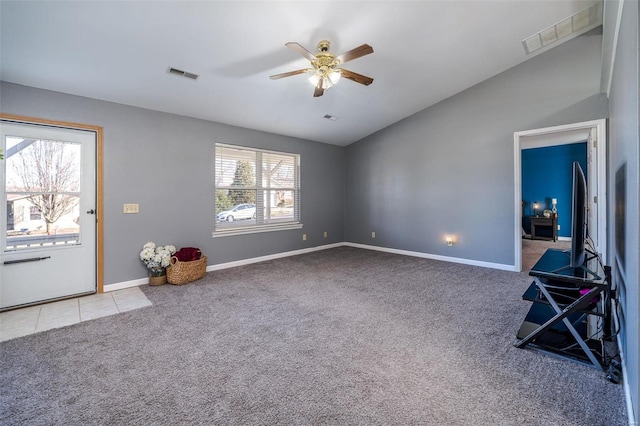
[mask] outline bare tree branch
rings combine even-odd
[[[51,225],[63,216],[71,212],[78,202],[78,197],[70,194],[79,192],[80,188],[79,176],[80,172],[79,159],[71,144],[63,142],[42,140],[38,140],[18,152],[13,165],[13,169],[22,182],[22,190],[32,194],[27,197],[33,205],[39,209],[47,226],[47,234],[51,233]]]

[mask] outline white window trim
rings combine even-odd
[[[214,221],[214,229],[212,233],[212,238],[249,234],[278,231],[300,229],[304,227],[300,219],[301,211],[300,190],[300,155],[294,153],[279,151],[268,150],[238,145],[234,145],[216,142],[214,147],[227,147],[233,149],[239,149],[281,155],[288,155],[296,157],[296,163],[297,167],[295,179],[295,188],[292,190],[295,192],[296,204],[297,220],[278,223],[268,223],[242,226],[225,229],[216,229],[216,224]],[[214,195],[217,190],[215,183],[215,153],[214,156]],[[269,188],[261,188],[262,191]]]

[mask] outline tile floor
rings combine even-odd
[[[138,287],[134,287],[126,289],[86,296],[18,309],[11,311],[0,313],[0,342],[47,330],[86,321],[152,305],[148,299]]]

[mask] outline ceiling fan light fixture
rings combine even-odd
[[[318,83],[322,77],[316,73],[313,73],[308,79],[308,80],[314,87],[317,86]]]
[[[331,69],[326,78],[328,78],[331,82],[333,85],[337,84],[341,77],[341,73],[338,71],[332,70]]]
[[[341,77],[340,72],[331,69],[327,70],[320,70],[320,69],[310,76],[308,80],[315,88],[321,80],[322,84],[321,89],[326,90],[337,84]]]
[[[325,78],[322,78],[322,89],[325,90],[326,90],[334,86],[334,85],[327,77],[323,77]]]
[[[284,45],[308,59],[312,68],[301,69],[293,71],[272,75],[268,78],[275,80],[301,74],[311,73],[308,80],[314,87],[314,97],[319,97],[323,95],[324,90],[331,88],[339,82],[342,77],[360,84],[367,86],[373,82],[373,78],[365,76],[343,68],[337,68],[345,63],[369,54],[373,53],[373,48],[367,44],[362,45],[336,56],[329,51],[329,41],[324,40],[319,43],[318,48],[319,52],[315,55],[299,44],[295,42],[289,42]]]

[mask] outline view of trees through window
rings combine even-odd
[[[271,226],[289,223],[298,223],[299,217],[299,156],[295,154],[280,153],[226,145],[216,144],[215,161],[216,232],[247,227]]]
[[[249,161],[239,160],[237,162],[233,181],[231,185],[232,189],[216,191],[216,202],[217,214],[221,211],[226,210],[238,204],[249,203],[255,204],[256,191],[249,189],[242,189],[255,187],[255,178],[253,169]]]
[[[75,143],[14,137],[6,137],[6,153],[5,188],[7,212],[7,244],[9,248],[16,244],[13,240],[31,240],[35,237],[68,234],[72,234],[71,239],[75,241],[79,232],[79,216],[78,207],[80,187],[80,145]]]

